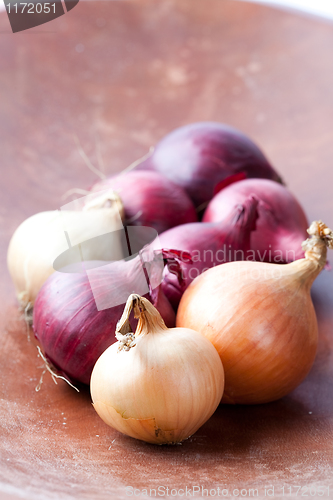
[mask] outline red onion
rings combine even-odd
[[[114,262],[109,265],[100,265],[106,263],[96,262],[85,263],[93,267],[93,279],[89,279],[87,273],[76,273],[56,272],[48,278],[38,295],[34,306],[33,317],[33,327],[36,338],[40,342],[46,358],[59,372],[70,380],[89,384],[92,369],[99,356],[112,344],[116,341],[115,334],[116,325],[122,314],[124,307],[124,303],[98,311],[96,304],[115,298],[115,304],[119,296],[118,289],[127,290],[129,294],[142,286],[143,267],[139,255],[131,260]],[[160,285],[145,295],[159,311],[168,327],[173,327],[175,323],[175,314]],[[177,272],[177,264],[174,256],[166,251],[163,255],[167,265],[173,264],[173,272]]]
[[[275,182],[264,179],[249,179],[232,184],[216,195],[209,204],[204,214],[203,221],[208,222],[218,222],[229,218],[234,206],[239,203],[243,203],[252,193],[258,200],[258,218],[255,231],[251,234],[251,249],[255,252],[252,260],[279,263],[286,263],[305,257],[301,246],[307,235],[308,222],[302,207],[290,191],[285,187]]]
[[[198,221],[194,205],[184,190],[179,186],[157,172],[143,171],[131,171],[108,178],[95,184],[90,190],[97,191],[109,188],[113,189],[119,196],[122,202],[126,220],[123,222],[138,226],[146,226],[155,228],[159,233],[177,225]]]
[[[217,192],[227,184],[234,181],[250,177],[266,178],[282,182],[280,177],[270,164],[259,148],[243,133],[227,125],[213,122],[198,122],[178,128],[167,135],[157,144],[151,156],[136,167],[138,169],[148,169],[160,172],[184,189],[197,207],[208,202],[213,196]]]
[[[162,247],[177,248],[179,252],[173,251],[180,257],[177,263],[181,268],[181,273],[184,285],[180,285],[173,273],[173,264],[166,269],[161,287],[176,311],[182,295],[185,290],[195,278],[206,270],[219,264],[232,261],[246,259],[246,253],[250,248],[250,236],[255,227],[257,216],[257,199],[252,195],[240,205],[236,206],[225,221],[217,223],[192,223],[172,228],[159,236],[159,242]],[[191,255],[193,263],[188,260],[188,253]],[[182,251],[188,252],[184,255]]]

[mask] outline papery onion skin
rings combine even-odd
[[[46,357],[56,369],[72,381],[89,384],[92,369],[97,359],[116,339],[114,335],[117,323],[125,305],[123,304],[101,310],[97,309],[87,274],[55,272],[46,282],[38,294],[33,311],[33,328],[36,338],[40,343]],[[169,326],[175,326],[175,314],[159,285],[157,293],[154,289],[154,303]],[[122,262],[117,262],[120,272],[119,279],[125,279],[121,273]],[[101,273],[106,272],[101,267]],[[103,290],[99,293],[103,294]]]
[[[182,275],[185,284],[181,287],[179,281],[171,271],[172,266],[165,270],[165,274],[161,287],[176,311],[182,295],[184,291],[195,278],[204,271],[221,263],[236,260],[241,260],[245,258],[250,248],[250,240],[252,232],[256,228],[258,199],[254,196],[249,196],[243,203],[233,207],[226,221],[215,223],[194,223],[180,226],[169,230],[159,236],[158,242],[162,247],[173,248],[189,252],[193,258],[191,263],[180,251],[179,256]]]
[[[214,122],[197,122],[176,129],[164,137],[155,147],[151,156],[139,164],[135,169],[149,169],[161,173],[183,188],[188,194],[198,209],[213,197],[215,190],[220,188],[227,179],[236,175],[243,174],[244,178],[253,177],[267,178],[281,183],[281,177],[273,168],[257,145],[248,137],[240,131],[225,124]]]
[[[157,172],[139,171],[128,171],[98,182],[90,190],[97,191],[109,188],[115,190],[119,196],[123,205],[125,218],[124,222],[129,221],[130,225],[139,226],[145,226],[154,228],[160,233],[172,227],[179,225],[197,221],[198,219],[193,203],[184,190],[179,186],[167,178]]]
[[[119,342],[107,349],[97,361],[92,374],[90,387],[95,410],[108,425],[129,436],[154,444],[172,444],[180,442],[189,437],[208,420],[217,407],[223,394],[224,376],[222,364],[214,347],[200,333],[186,329],[173,329],[155,330],[137,337],[135,346],[128,350],[118,351]]]
[[[217,222],[225,220],[230,214],[234,206],[243,202],[251,193],[258,198],[258,217],[255,230],[251,233],[251,248],[255,253],[255,260],[276,263],[285,263],[305,257],[301,245],[307,235],[308,221],[303,209],[297,199],[286,187],[267,179],[246,179],[232,184],[215,195],[208,205],[203,217],[203,222]]]
[[[185,292],[180,302],[176,320],[177,326],[197,329],[211,341],[219,353],[225,370],[226,384],[222,403],[255,404],[270,402],[280,398],[295,389],[308,373],[315,358],[318,339],[318,331],[316,315],[310,295],[310,289],[313,281],[325,264],[327,256],[323,249],[318,250],[319,246],[312,251],[310,245],[307,249],[306,258],[284,265],[254,262],[235,262],[222,265],[208,271],[196,279]]]
[[[290,296],[285,287],[277,284],[276,280],[257,282],[248,278],[250,264],[253,272],[257,271],[259,276],[266,271],[271,272],[270,266],[282,267],[277,264],[235,262],[212,269],[195,280],[184,294],[179,305],[177,316],[177,325],[199,330],[211,341],[218,351],[224,366],[226,375],[226,386],[222,403],[255,404],[270,402],[278,399],[292,391],[304,378],[312,366],[316,353],[318,332],[315,312],[307,289],[300,295],[298,282],[290,280],[287,287],[301,298],[297,301],[291,301]],[[311,333],[300,336],[302,331]],[[234,274],[240,276],[237,281]]]

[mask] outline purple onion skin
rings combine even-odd
[[[122,314],[125,304],[98,311],[95,302],[87,275],[81,274],[55,272],[48,279],[40,291],[34,304],[33,319],[33,328],[35,336],[42,346],[45,356],[54,366],[61,373],[71,381],[89,384],[91,373],[95,363],[101,354],[112,344],[116,342],[115,333],[116,325]],[[154,304],[160,312],[167,326],[175,327],[175,314],[160,285],[157,300]],[[153,302],[148,294],[144,296]],[[135,327],[135,319],[131,325]]]
[[[95,191],[110,188],[114,189],[119,195],[123,203],[126,221],[135,226],[146,226],[154,228],[160,233],[174,226],[191,222],[196,222],[198,219],[193,203],[185,191],[179,186],[171,181],[158,172],[132,171],[112,177],[106,179],[95,184],[90,190]]]
[[[229,217],[235,205],[244,202],[252,193],[258,200],[258,218],[255,231],[251,234],[251,248],[255,253],[255,260],[276,263],[287,263],[304,257],[304,253],[301,247],[302,243],[307,237],[308,220],[300,204],[291,192],[284,186],[266,179],[246,179],[230,185],[216,195],[209,204],[204,214],[203,222],[221,222]]]
[[[262,152],[253,141],[241,132],[227,125],[213,122],[200,122],[184,126],[176,129],[164,137],[156,146],[151,156],[136,167],[137,170],[146,169],[160,172],[184,189],[192,200],[196,208],[210,201],[215,193],[231,180],[234,175],[234,180],[241,178],[267,178],[278,182],[282,182],[280,177],[270,164]]]
[[[255,197],[249,197],[244,203],[235,207],[227,220],[217,223],[193,223],[170,229],[159,236],[159,242],[162,247],[175,248],[180,250],[179,257],[184,285],[181,287],[175,275],[171,273],[172,265],[164,269],[164,277],[161,286],[164,293],[176,311],[183,293],[192,281],[200,274],[210,268],[223,263],[238,260],[244,260],[246,253],[250,248],[250,240],[251,234],[255,227],[257,216],[257,201]],[[189,263],[187,258],[182,259],[181,251],[187,251],[192,255],[193,264]]]

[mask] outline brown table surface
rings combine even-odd
[[[97,179],[80,155],[80,144],[94,166],[108,173],[116,172],[147,152],[148,148],[172,128],[191,122],[205,120],[224,121],[243,130],[259,143],[303,205],[310,219],[321,218],[332,227],[333,89],[333,24],[248,3],[219,0],[147,0],[127,1],[82,2],[69,13],[46,25],[12,35],[5,12],[0,15],[0,138],[1,144],[0,223],[1,306],[0,319],[0,496],[1,500],[24,498],[30,500],[127,498],[126,485],[139,490],[162,487],[159,492],[181,498],[182,488],[228,489],[228,496],[251,496],[250,488],[258,489],[258,497],[270,495],[276,498],[289,497],[304,496],[327,497],[333,463],[333,287],[332,272],[323,271],[312,289],[320,327],[318,356],[311,373],[295,392],[275,403],[250,407],[222,406],[192,438],[177,447],[157,447],[124,436],[104,425],[92,408],[88,392],[77,393],[61,381],[56,386],[47,374],[41,392],[34,391],[42,371],[34,342],[28,342],[25,325],[17,309],[13,287],[6,268],[6,250],[12,232],[27,217],[40,210],[57,209],[64,203],[63,194],[72,187],[85,188]]]

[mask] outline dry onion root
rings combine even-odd
[[[248,404],[264,403],[275,400],[289,393],[305,378],[313,364],[316,352],[318,337],[317,319],[310,294],[312,283],[326,264],[327,247],[333,249],[333,232],[320,221],[313,222],[308,230],[310,237],[303,244],[306,258],[284,265],[247,261],[227,263],[209,270],[194,280],[185,292],[180,303],[177,316],[177,326],[196,329],[206,336],[213,344],[219,353],[225,370],[226,384],[222,402]]]
[[[198,332],[184,328],[167,328],[158,312],[149,301],[133,293],[128,300],[122,316],[117,326],[116,336],[118,341],[106,350],[97,361],[91,377],[91,394],[95,409],[99,415],[108,425],[129,436],[155,444],[178,443],[191,436],[200,426],[204,424],[217,408],[223,393],[224,375],[222,364],[216,350],[208,340]],[[135,334],[132,333],[129,318],[132,308],[139,321]]]

